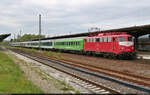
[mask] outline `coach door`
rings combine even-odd
[[[99,45],[100,39],[98,38],[96,38],[96,48],[95,48],[98,53],[99,50]]]
[[[117,48],[118,41],[116,37],[113,37],[113,50],[114,52],[118,49]]]

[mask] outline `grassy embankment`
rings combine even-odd
[[[25,78],[24,73],[20,70],[19,66],[12,61],[11,58],[10,59],[7,55],[0,51],[0,91],[1,95],[3,93],[43,93],[39,88],[34,85],[28,80]]]
[[[55,52],[51,51],[41,50],[40,51],[36,49],[32,48],[32,49],[17,47],[7,47],[10,49],[15,49],[27,52],[33,53],[37,53],[49,56],[50,57],[55,57],[61,59],[65,58],[69,59],[71,58],[67,57],[61,56],[63,55],[59,52]]]

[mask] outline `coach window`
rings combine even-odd
[[[90,38],[88,38],[89,42],[90,44]]]
[[[89,43],[91,43],[91,38],[89,38]]]
[[[89,42],[89,39],[85,40],[88,42]]]
[[[93,43],[93,38],[91,38],[91,43]]]
[[[101,41],[104,42],[104,38],[102,36]]]
[[[90,37],[89,40],[90,44],[92,41],[92,39]]]
[[[107,42],[107,37],[104,37],[104,42]]]
[[[94,38],[94,44],[96,42],[96,38]]]
[[[103,38],[100,38],[100,42],[103,42]]]
[[[106,42],[108,42],[108,37],[106,37]]]
[[[89,38],[89,43],[91,43],[91,38]]]
[[[93,41],[93,39],[91,37],[90,40],[91,44]]]
[[[88,42],[89,42],[89,39],[85,40]]]
[[[74,42],[74,46],[76,46],[76,42]]]
[[[99,42],[101,42],[101,38],[99,38]]]
[[[95,42],[95,38],[93,38],[92,42],[94,43]]]
[[[91,43],[95,42],[94,41],[92,37],[91,39]]]
[[[110,37],[108,37],[108,42],[111,42],[112,38]]]
[[[78,45],[80,45],[80,42],[78,42]]]
[[[99,42],[99,38],[96,38],[96,42]]]
[[[93,42],[93,38],[91,38],[91,44]]]

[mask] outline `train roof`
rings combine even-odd
[[[109,37],[113,37],[124,36],[133,36],[131,35],[130,35],[125,32],[119,32],[115,33],[109,32],[111,33],[100,33],[97,35],[92,35],[86,38],[90,38],[93,37],[91,38],[96,37],[94,38],[101,37],[107,37],[105,36]]]

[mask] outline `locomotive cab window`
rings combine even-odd
[[[126,38],[124,37],[119,37],[119,42],[126,41]]]
[[[133,41],[133,37],[128,37],[128,41]]]

